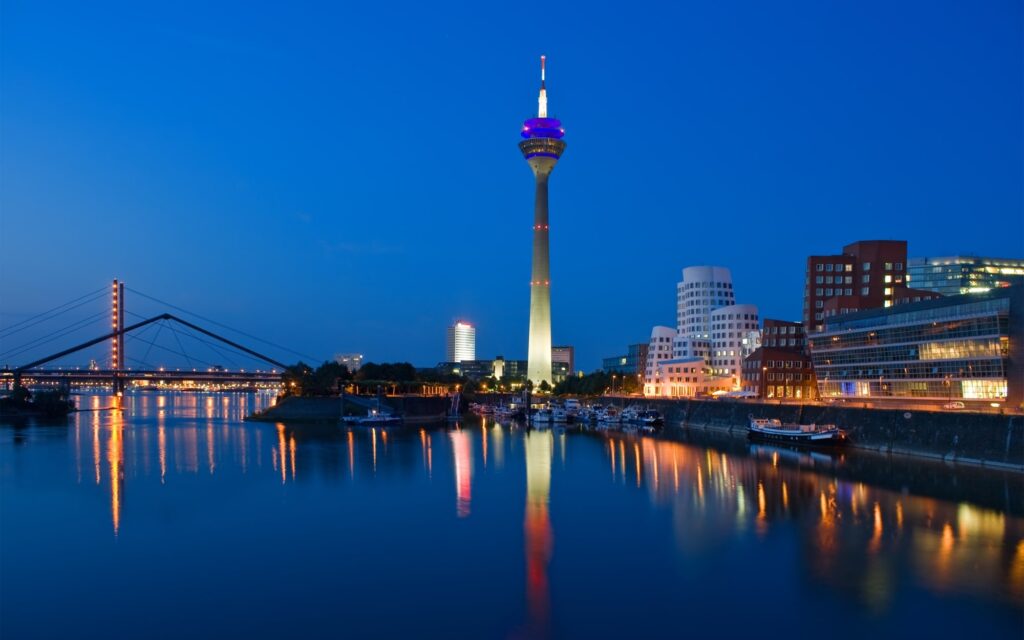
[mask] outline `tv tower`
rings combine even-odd
[[[544,381],[552,383],[549,242],[548,192],[549,176],[567,144],[563,141],[564,131],[559,120],[548,117],[545,81],[545,56],[541,56],[541,83],[538,100],[538,116],[525,121],[520,135],[525,139],[519,142],[519,147],[535,175],[535,195],[531,289],[527,377],[535,386]]]

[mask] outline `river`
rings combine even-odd
[[[1020,638],[1024,628],[1024,485],[1019,475],[864,454],[814,455],[697,433],[678,440],[610,434],[533,431],[471,418],[458,425],[375,429],[243,422],[243,417],[270,402],[267,395],[144,392],[126,395],[123,411],[109,411],[110,395],[79,395],[80,411],[59,425],[30,422],[0,425],[0,636],[140,638],[224,637],[605,638],[676,637],[951,637]]]

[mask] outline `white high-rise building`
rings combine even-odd
[[[458,321],[447,329],[446,352],[446,362],[458,363],[459,362],[476,360],[475,343],[476,343],[475,326],[462,321]]]
[[[710,266],[685,267],[682,272],[683,280],[677,284],[677,328],[653,327],[645,371],[645,391],[663,395],[666,388],[672,389],[670,395],[683,394],[682,387],[664,387],[668,382],[689,384],[695,380],[692,370],[678,380],[667,378],[659,365],[669,360],[674,362],[664,364],[673,370],[697,358],[703,358],[707,369],[702,375],[699,387],[686,387],[690,389],[739,389],[745,348],[751,336],[758,328],[758,311],[755,305],[736,305],[730,270],[724,267]]]
[[[749,332],[758,329],[758,309],[755,305],[742,304],[723,307],[710,312],[711,353],[708,362],[713,374],[719,376],[727,376],[733,379],[734,387],[738,389],[740,385],[744,358],[743,339]]]
[[[724,267],[710,266],[685,267],[682,272],[683,280],[677,284],[677,332],[685,337],[710,339],[710,313],[719,308],[735,304],[735,298],[730,270]]]

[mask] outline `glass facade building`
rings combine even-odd
[[[1005,259],[970,256],[953,256],[949,257],[917,258],[909,260],[908,271],[910,285],[915,289],[929,290],[947,296],[971,293],[981,293],[994,289],[1024,283],[1024,259]]]
[[[820,398],[840,398],[862,400],[914,400],[944,402],[1006,403],[1013,407],[1020,405],[1024,372],[1021,368],[1022,313],[1024,305],[1024,287],[1011,287],[975,295],[961,295],[832,317],[826,320],[825,330],[808,337]]]

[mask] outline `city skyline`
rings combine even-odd
[[[923,4],[886,8],[888,23],[873,24],[871,8],[802,6],[770,12],[750,4],[736,17],[722,8],[673,9],[642,38],[630,31],[640,18],[598,9],[593,23],[559,40],[486,30],[490,14],[463,16],[445,6],[427,16],[409,8],[373,48],[356,29],[348,41],[329,37],[343,16],[326,14],[321,25],[300,11],[257,9],[242,22],[228,9],[197,8],[181,14],[5,6],[0,225],[0,328],[118,278],[182,306],[325,360],[338,351],[358,351],[375,361],[437,362],[435,335],[456,314],[482,327],[479,354],[524,357],[525,210],[530,204],[509,125],[533,111],[534,57],[544,52],[559,61],[558,112],[571,122],[574,161],[562,169],[552,203],[560,221],[551,236],[552,267],[558,283],[553,342],[575,344],[582,370],[646,337],[652,324],[673,324],[672,292],[682,266],[705,264],[729,266],[738,285],[737,298],[758,305],[764,317],[799,319],[805,259],[859,238],[907,239],[910,257],[966,254],[1021,256],[1021,147],[1021,91],[1019,7],[956,7],[943,11]],[[451,116],[454,94],[459,125],[475,135],[474,160],[461,167],[458,192],[449,188],[451,170],[437,168],[434,129]],[[643,130],[631,140],[637,163],[602,151],[626,117],[642,119]],[[555,6],[552,19],[571,20],[571,10]],[[107,44],[138,54],[114,59]],[[659,47],[670,39],[680,44],[668,56]],[[449,83],[451,60],[459,61],[456,84]],[[380,19],[370,7],[354,21]],[[619,41],[603,37],[614,28],[627,34]],[[359,159],[344,151],[354,146],[367,150]]]

